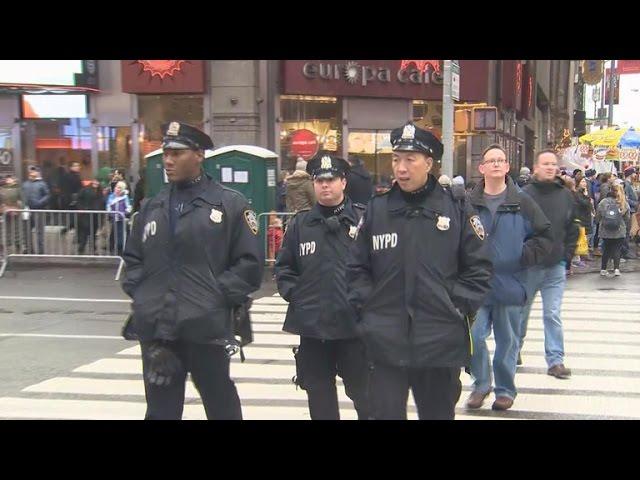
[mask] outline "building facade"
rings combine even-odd
[[[144,164],[144,156],[161,145],[161,124],[174,119],[196,125],[212,135],[216,148],[236,144],[258,145],[278,153],[280,169],[290,170],[300,156],[306,160],[321,151],[360,156],[378,183],[389,183],[391,174],[389,133],[409,119],[439,135],[442,127],[442,65],[438,60],[86,60],[60,66],[60,75],[55,78],[31,78],[22,64],[0,64],[0,99],[0,168],[24,177],[28,164],[41,165],[46,176],[75,160],[82,162],[82,175],[88,179],[104,169],[123,168],[135,182]],[[484,104],[498,107],[498,130],[480,135],[456,134],[453,172],[471,179],[480,177],[477,168],[482,150],[490,143],[499,142],[506,148],[513,171],[532,164],[535,151],[557,143],[566,128],[572,131],[576,61],[550,60],[460,60],[460,99],[457,104]]]

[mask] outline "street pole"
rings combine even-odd
[[[453,161],[454,139],[454,106],[452,98],[452,60],[444,60],[443,96],[442,107],[442,142],[444,147],[441,168],[441,173],[451,178],[453,177]]]
[[[613,123],[613,112],[615,85],[615,76],[616,60],[611,60],[611,64],[609,82],[609,95],[608,122],[608,126],[611,127]]]

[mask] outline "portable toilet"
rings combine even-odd
[[[260,147],[248,145],[236,145],[219,148],[213,151],[206,150],[203,165],[203,169],[214,179],[224,185],[240,192],[247,198],[253,210],[258,214],[270,211],[275,209],[277,161],[277,154],[269,150]],[[158,149],[145,156],[146,166],[146,192],[145,197],[154,197],[168,181],[164,171],[162,149]]]
[[[223,185],[238,191],[247,198],[253,210],[258,214],[270,211],[275,209],[276,191],[277,154],[264,148],[248,145],[234,145],[219,148],[205,156],[204,168],[212,177]]]

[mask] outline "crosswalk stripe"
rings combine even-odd
[[[490,396],[481,410],[466,411],[463,404],[472,389],[473,379],[465,373],[460,374],[463,390],[456,412],[456,418],[463,420],[549,418],[640,418],[640,299],[624,291],[586,291],[566,290],[562,309],[566,362],[574,373],[569,380],[559,380],[546,374],[542,305],[539,294],[533,305],[522,355],[524,363],[516,375],[516,384],[520,392],[512,409],[507,412],[495,412],[490,410],[494,395]],[[141,419],[146,411],[139,344],[133,343],[128,347],[112,355],[75,368],[69,374],[45,380],[25,388],[16,396],[0,398],[0,418],[111,419]],[[231,369],[243,406],[244,419],[309,419],[306,393],[292,385],[291,378],[295,373],[294,358],[290,348],[299,344],[299,337],[281,331],[288,304],[276,294],[254,300],[252,311],[254,343],[243,349],[248,360],[242,364],[237,356],[232,358]],[[184,419],[206,419],[196,387],[189,380],[186,385]],[[338,377],[337,382],[342,419],[356,419],[356,413],[344,390],[342,382]],[[414,400],[409,396],[409,419],[416,419]],[[487,349],[493,355],[495,344],[492,335],[487,341]]]

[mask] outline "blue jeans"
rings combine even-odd
[[[549,368],[564,363],[564,346],[561,316],[561,308],[566,279],[566,268],[563,262],[551,267],[533,267],[528,270],[526,284],[529,301],[523,309],[522,325],[520,335],[520,350],[522,347],[526,334],[531,307],[537,292],[540,291],[542,296],[545,352],[545,358]]]
[[[492,381],[492,371],[486,341],[493,327],[496,346],[493,361],[493,372],[495,376],[495,396],[507,396],[513,400],[517,394],[514,378],[515,378],[517,357],[520,347],[520,329],[522,322],[522,307],[496,304],[482,307],[478,312],[472,328],[473,354],[471,361],[471,374],[474,379],[473,390],[484,394],[490,392]]]

